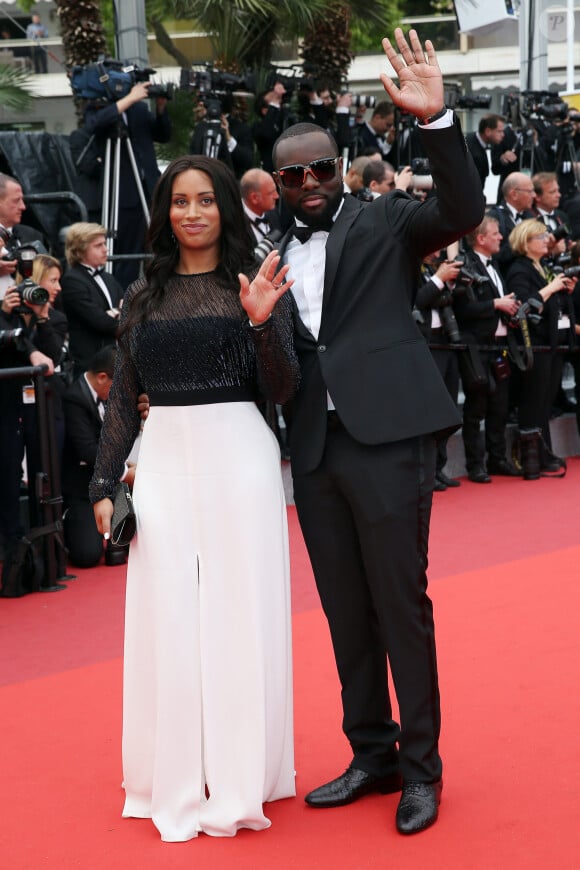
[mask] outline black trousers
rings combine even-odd
[[[509,378],[501,381],[495,380],[492,389],[470,389],[464,385],[465,397],[463,412],[462,436],[465,450],[466,466],[468,472],[485,467],[486,452],[489,460],[496,463],[506,460],[506,428],[509,412]],[[482,358],[489,370],[494,355],[481,353]],[[484,421],[484,435],[479,426]]]
[[[459,386],[459,371],[457,355],[457,351],[450,349],[431,349],[432,356],[443,379],[450,396],[455,404],[457,403]],[[437,448],[436,471],[439,472],[443,470],[447,463],[447,444],[448,438],[438,441]],[[443,343],[447,340],[443,333],[442,329],[440,333],[434,330],[432,340]]]
[[[427,547],[435,468],[435,442],[431,436],[371,447],[357,443],[339,423],[328,430],[324,457],[316,471],[294,477],[295,502],[322,604],[328,621],[342,690],[343,729],[352,747],[355,767],[381,776],[392,772],[397,763],[395,744],[399,742],[399,764],[404,779],[431,782],[440,778],[443,766],[439,755],[440,709],[432,604],[427,595]],[[386,658],[390,666],[400,713],[400,728],[393,719],[387,679]]]
[[[520,429],[540,428],[547,446],[551,449],[551,440],[549,423],[552,407],[561,381],[563,363],[562,354],[554,350],[550,352],[540,352],[534,353],[533,366],[529,371],[522,373],[520,397],[518,411],[518,424]]]

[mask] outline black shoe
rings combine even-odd
[[[108,540],[105,552],[105,564],[108,566],[117,566],[126,564],[128,553],[128,547],[124,546],[113,545]]]
[[[487,464],[488,473],[492,475],[509,476],[522,476],[513,464],[506,459],[502,459],[494,462],[489,461]]]
[[[447,485],[443,482],[437,477],[435,478],[434,487],[434,491],[443,491],[447,490]]]
[[[460,481],[455,479],[451,478],[441,471],[436,473],[436,480],[443,484],[447,487],[454,488],[460,486]]]
[[[397,830],[402,834],[412,834],[421,831],[434,824],[438,816],[438,807],[441,799],[442,779],[434,783],[426,783],[409,781],[403,784],[402,793],[396,815],[396,822]]]
[[[384,777],[379,777],[355,768],[349,767],[340,777],[312,791],[305,796],[306,803],[313,807],[322,808],[337,807],[352,803],[364,795],[374,792],[378,792],[382,794],[389,794],[399,791],[402,786],[402,780],[400,774],[396,772]]]
[[[491,478],[484,470],[480,468],[481,469],[475,469],[469,472],[468,473],[468,478],[471,482],[478,483],[491,483]]]

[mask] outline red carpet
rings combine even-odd
[[[529,482],[496,478],[491,486],[468,484],[435,496],[430,571],[437,626],[443,712],[442,750],[446,769],[440,821],[430,830],[409,840],[394,831],[396,796],[371,796],[351,806],[333,810],[310,811],[302,801],[305,792],[341,771],[350,759],[340,728],[339,692],[325,622],[320,610],[293,509],[289,509],[292,545],[295,665],[297,798],[267,806],[273,828],[262,833],[242,832],[233,840],[198,839],[185,844],[161,844],[151,822],[121,819],[120,755],[123,568],[86,570],[62,592],[0,602],[0,723],[2,728],[0,870],[75,868],[86,870],[189,868],[220,870],[311,868],[448,868],[464,870],[580,869],[580,748],[577,731],[580,721],[579,587],[580,543],[578,537],[580,460],[571,460],[566,479]]]

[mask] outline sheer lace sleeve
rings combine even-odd
[[[257,375],[258,387],[265,398],[282,405],[294,396],[299,384],[300,373],[298,360],[294,350],[293,339],[293,317],[291,300],[288,292],[279,299],[269,320],[262,327],[247,327],[254,341],[257,359]]]
[[[116,487],[124,469],[124,463],[131,450],[140,428],[140,418],[137,408],[137,397],[142,390],[136,369],[129,352],[129,340],[118,343],[114,375],[101,432],[93,476],[89,488],[89,496],[92,503],[106,497],[112,498]],[[128,310],[130,301],[136,289],[134,284],[126,295],[122,311],[121,324]]]

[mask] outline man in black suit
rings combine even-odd
[[[68,227],[65,245],[65,253],[69,267],[61,279],[63,307],[69,323],[69,350],[74,363],[75,376],[86,370],[94,354],[103,347],[115,344],[123,292],[121,286],[112,275],[103,270],[107,261],[106,230],[99,224],[79,222]]]
[[[235,175],[239,178],[254,165],[254,142],[251,128],[246,121],[232,113],[234,97],[232,93],[225,95],[221,102],[221,114],[219,119],[213,118],[207,121],[207,110],[203,102],[203,96],[198,104],[198,116],[197,121],[190,144],[189,152],[193,154],[204,154],[208,156],[215,157],[228,165]],[[216,99],[212,99],[211,103],[216,103]]]
[[[37,253],[46,253],[41,233],[32,227],[21,224],[22,215],[26,209],[22,187],[16,179],[0,172],[0,229],[4,230],[8,238],[4,244],[0,239],[0,299],[2,299],[7,289],[14,284],[14,275],[17,270],[18,263],[17,259],[4,259],[14,248],[33,243]]]
[[[467,133],[466,138],[467,146],[473,158],[480,177],[481,183],[483,189],[490,171],[490,161],[488,161],[488,154],[491,158],[491,150],[493,146],[499,146],[504,138],[505,123],[502,116],[495,114],[488,114],[480,119],[477,132]]]
[[[404,789],[397,811],[397,829],[404,834],[420,831],[437,820],[443,766],[438,749],[440,714],[432,606],[425,590],[429,519],[435,475],[436,433],[459,427],[460,417],[411,314],[419,266],[426,253],[446,246],[480,222],[484,207],[481,185],[457,120],[444,106],[443,83],[432,44],[427,40],[424,50],[414,30],[409,31],[410,46],[399,28],[394,32],[400,54],[384,39],[384,50],[399,79],[400,89],[384,74],[380,77],[389,96],[400,108],[420,118],[424,146],[430,160],[438,193],[421,204],[399,190],[365,204],[343,194],[341,161],[333,137],[309,123],[288,128],[276,142],[273,156],[279,188],[297,223],[279,247],[282,261],[289,264],[295,310],[295,346],[301,362],[301,386],[294,402],[291,453],[296,505],[331,634],[342,687],[343,727],[353,751],[353,761],[342,776],[308,794],[305,801],[313,807],[340,806],[373,791],[393,792]],[[267,331],[273,299],[268,293],[246,305],[253,328]],[[401,727],[393,720],[387,681],[386,656],[389,661],[400,709]]]
[[[155,114],[151,112],[146,102],[151,82],[137,82],[127,95],[116,101],[103,104],[90,104],[85,111],[85,126],[88,133],[95,133],[97,146],[104,155],[107,140],[111,140],[111,156],[117,139],[121,139],[119,174],[119,199],[118,230],[114,245],[114,254],[143,254],[147,223],[140,195],[141,188],[147,206],[150,202],[153,190],[160,173],[155,155],[154,142],[167,143],[171,135],[171,123],[167,110],[167,101],[165,97],[157,97],[155,101]],[[113,273],[124,290],[139,274],[140,265],[138,260],[117,260]],[[96,179],[88,179],[91,191],[85,194],[91,199],[87,206],[91,211],[90,218],[97,219],[91,207],[100,206],[102,198],[104,177],[101,173]],[[126,141],[132,145],[137,170],[137,179],[133,170]],[[98,220],[112,223],[110,215],[102,216]],[[110,178],[112,192],[115,185]]]
[[[107,400],[112,382],[116,351],[115,347],[109,346],[97,352],[91,361],[87,370],[66,390],[63,402],[66,431],[62,465],[62,484],[64,507],[63,517],[65,540],[71,562],[78,567],[87,568],[96,566],[103,556],[103,540],[97,529],[88,489],[93,472],[104,413],[104,404]],[[106,565],[124,564],[126,560],[126,548],[114,547],[109,540],[105,554]],[[124,479],[132,485],[134,476],[134,467],[127,467]]]
[[[393,104],[387,101],[380,101],[373,110],[370,120],[364,122],[357,127],[355,147],[356,152],[355,156],[362,155],[378,149],[383,159],[391,162],[393,166],[397,166],[396,138],[395,115]]]
[[[533,210],[535,216],[546,225],[551,232],[562,226],[569,227],[570,222],[567,213],[559,208],[561,197],[561,193],[557,173],[553,172],[539,172],[531,176],[535,194]]]
[[[509,234],[514,227],[523,220],[535,217],[533,210],[535,192],[531,178],[525,173],[518,171],[514,171],[507,176],[502,186],[503,203],[490,208],[488,214],[496,219],[502,239],[497,261],[503,277],[505,277],[509,265],[514,258],[514,254],[509,244]]]
[[[246,171],[240,181],[240,187],[243,207],[249,227],[258,243],[273,230],[280,230],[280,218],[276,208],[276,204],[279,198],[278,190],[271,174],[259,168],[253,168]]]
[[[501,237],[497,220],[486,215],[481,224],[465,238],[470,247],[466,255],[466,265],[482,280],[471,284],[464,292],[455,293],[454,310],[464,344],[473,345],[472,353],[477,354],[487,378],[486,384],[476,384],[467,375],[464,365],[465,355],[461,354],[459,358],[464,394],[462,437],[465,449],[466,465],[469,480],[476,483],[490,483],[492,475],[516,476],[518,472],[507,458],[505,433],[509,410],[509,366],[507,362],[507,326],[505,321],[516,314],[519,304],[514,294],[506,294],[501,276],[492,259],[500,251]],[[476,345],[497,346],[495,351],[479,351]],[[480,430],[481,421],[485,421],[485,439]]]

